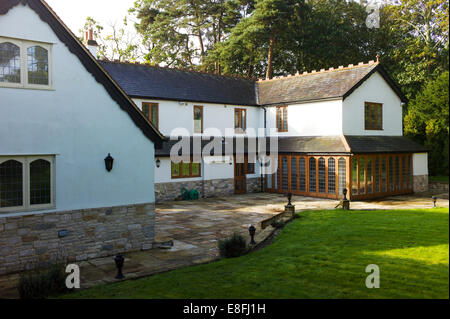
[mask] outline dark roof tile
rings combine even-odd
[[[142,64],[122,63],[99,61],[100,63],[129,96],[145,98],[212,103],[243,105],[256,105],[256,101],[255,84],[254,80],[243,78],[188,71],[170,68],[163,68]]]
[[[400,152],[398,153],[406,152],[410,153],[419,152],[427,152],[427,148],[413,141],[406,137],[402,136],[350,136],[346,135],[345,137],[350,148],[352,153],[391,153]]]

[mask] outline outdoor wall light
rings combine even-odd
[[[249,232],[251,239],[250,243],[251,245],[255,245],[257,243],[254,241],[254,237],[256,232],[256,229],[252,224],[249,228]]]
[[[108,153],[108,156],[104,159],[105,163],[105,167],[108,172],[110,172],[112,170],[113,166],[114,158],[111,157],[110,153]]]
[[[342,200],[347,200],[346,196],[348,191],[347,190],[345,187],[343,190],[344,199]]]
[[[160,159],[159,158],[155,160],[157,161],[154,163],[156,163],[156,167],[159,168],[161,163]]]
[[[436,196],[432,196],[433,208],[436,208],[436,204],[437,198]]]
[[[125,277],[122,272],[122,270],[124,262],[124,257],[120,254],[118,254],[114,259],[116,266],[117,270],[117,274],[115,278],[118,279],[122,279]]]

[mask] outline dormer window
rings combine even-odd
[[[37,89],[51,89],[51,45],[46,43],[40,43],[23,40],[19,40],[0,37],[0,87],[28,88]]]

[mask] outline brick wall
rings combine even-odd
[[[122,252],[151,249],[155,237],[154,228],[155,222],[154,203],[147,204],[71,211],[34,214],[12,217],[0,217],[0,274],[35,268],[49,263],[58,259],[69,262],[86,260],[93,258],[109,256]],[[59,231],[66,231],[67,236],[59,238]]]

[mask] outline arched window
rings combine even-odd
[[[0,208],[9,207],[23,206],[23,165],[21,162],[14,160],[9,160],[0,164]]]
[[[309,160],[309,192],[316,192],[316,162],[315,158],[311,157]]]
[[[42,159],[38,159],[30,163],[30,205],[34,205],[47,204],[51,203],[51,181],[50,162]]]
[[[335,178],[335,159],[333,158],[329,158],[328,161],[328,193],[331,194],[335,194],[336,183]]]
[[[343,193],[343,189],[346,188],[346,162],[345,158],[340,158],[338,161],[339,187],[339,194],[342,195]]]
[[[325,160],[322,156],[318,161],[319,179],[319,192],[321,193],[325,193],[326,191],[326,187],[325,183],[326,177],[325,164]]]
[[[49,71],[48,50],[40,46],[32,46],[27,49],[27,53],[28,57],[27,59],[28,67],[28,84],[49,85]]]
[[[21,65],[20,50],[19,46],[9,42],[0,43],[0,82],[13,83],[20,83],[20,75]]]

